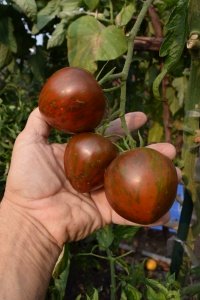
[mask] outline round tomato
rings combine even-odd
[[[104,137],[100,135],[93,133],[80,133],[72,137],[67,144],[64,156],[64,164],[66,176],[75,190],[82,193],[89,192],[98,188],[103,185],[104,178],[104,174],[105,170],[113,159],[117,156],[118,152],[117,148],[111,141]]]
[[[104,187],[107,198],[112,208],[120,215],[126,219],[139,224],[150,224],[156,221],[164,215],[169,210],[175,199],[178,181],[176,170],[170,159],[157,151],[149,148],[138,148],[123,153],[120,155],[110,164],[105,173]]]
[[[93,76],[87,71],[79,68],[67,67],[56,71],[47,81],[44,85],[39,96],[39,109],[49,125],[57,129],[65,132],[74,133],[92,131],[101,121],[104,115],[106,104],[106,100],[102,90]]]

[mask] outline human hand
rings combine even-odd
[[[57,245],[61,248],[65,242],[73,241],[82,239],[97,229],[111,223],[124,224],[134,224],[121,217],[112,210],[107,200],[103,189],[87,194],[80,194],[74,190],[66,178],[64,171],[63,162],[64,151],[66,146],[65,144],[48,144],[48,137],[51,129],[45,121],[37,108],[31,114],[25,128],[20,134],[16,140],[13,151],[10,169],[8,176],[4,198],[3,205],[10,205],[13,209],[18,210],[29,217],[34,222],[38,223],[43,226],[54,240]],[[142,113],[136,112],[127,114],[127,121],[130,131],[136,130],[146,122],[146,116]],[[173,159],[175,155],[175,148],[170,144],[162,143],[149,146],[159,151]],[[122,134],[119,120],[115,120],[111,125],[109,130],[109,134]],[[168,220],[167,214],[155,224],[163,224]]]

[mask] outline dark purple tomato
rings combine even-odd
[[[59,70],[50,77],[44,85],[39,96],[39,107],[40,111],[49,125],[59,130],[70,133],[75,133],[92,131],[101,121],[104,115],[106,104],[106,100],[103,91],[91,73],[85,70],[78,68],[70,67],[66,67]]]
[[[111,206],[118,214],[126,219],[139,224],[150,224],[156,221],[164,215],[170,208],[175,200],[178,182],[176,170],[170,159],[157,151],[149,148],[137,148],[123,153],[113,160],[105,172],[105,177],[104,184],[106,196]]]
[[[105,170],[113,159],[118,155],[118,151],[116,146],[112,142],[106,138],[100,135],[93,133],[80,133],[72,137],[67,144],[64,156],[64,164],[66,176],[73,187],[76,191],[84,193],[100,188],[103,184]]]

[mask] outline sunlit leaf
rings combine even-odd
[[[79,9],[80,0],[71,0],[65,1],[67,0],[61,0],[60,4],[61,8],[61,10],[59,14],[59,17],[62,18],[69,18],[73,16],[74,14],[75,16],[77,12],[78,14],[78,12],[80,8]]]
[[[111,25],[102,30],[98,40],[98,44],[96,45],[97,49],[96,56],[96,60],[102,61],[111,60],[115,59],[123,54],[127,49],[127,41],[125,36],[122,30],[118,28],[113,25]]]
[[[38,12],[37,16],[37,20],[32,29],[32,33],[35,34],[37,33],[43,28],[56,16],[60,9],[59,4],[60,1],[58,0],[50,0],[45,7]]]
[[[97,69],[96,61],[100,61],[109,60],[115,59],[124,53],[127,49],[127,42],[125,37],[122,31],[118,28],[114,26],[110,26],[106,27],[101,23],[93,17],[89,16],[83,16],[78,19],[70,24],[67,35],[68,51],[68,58],[71,66],[77,66],[82,67],[89,70],[89,71],[93,72]]]
[[[91,11],[95,9],[99,3],[99,0],[84,0],[84,2],[88,7]]]
[[[34,21],[36,17],[37,11],[37,6],[35,0],[13,0],[13,2],[17,4],[24,13],[26,15],[32,20]]]
[[[119,26],[125,26],[131,19],[133,15],[136,11],[136,9],[134,1],[133,2],[127,5],[124,5],[122,9],[117,15],[115,19],[115,23]]]
[[[61,45],[65,39],[66,35],[66,27],[65,29],[66,24],[66,20],[64,19],[62,19],[60,23],[56,25],[56,27],[48,41],[47,46],[48,49],[53,47]]]

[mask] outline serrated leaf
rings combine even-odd
[[[123,32],[118,28],[114,26],[110,26],[106,27],[93,17],[89,16],[84,16],[71,23],[68,29],[67,37],[68,49],[68,56],[69,62],[71,66],[77,66],[82,67],[88,70],[93,73],[97,69],[96,61],[101,60],[110,60],[115,59],[124,53],[127,49],[127,41],[125,36]]]
[[[16,53],[17,51],[17,45],[15,37],[13,33],[14,29],[12,21],[13,20],[9,17],[5,17],[0,19],[0,42],[6,45],[12,52]]]
[[[153,92],[156,98],[160,98],[159,87],[161,82],[165,75],[169,72],[173,70],[180,58],[182,54],[185,45],[187,34],[187,24],[188,4],[188,0],[179,0],[176,6],[172,12],[165,28],[165,38],[160,50],[160,56],[165,58],[164,66],[162,71],[155,80],[153,86]]]
[[[17,4],[27,17],[28,17],[33,21],[35,20],[37,13],[37,6],[35,0],[13,0],[13,2]]]
[[[91,11],[95,9],[98,5],[99,4],[99,0],[84,0],[84,2],[88,7]]]
[[[116,15],[115,21],[116,25],[121,26],[125,26],[131,19],[133,15],[136,11],[135,3],[131,3],[128,5],[124,5],[123,7],[117,16]]]
[[[60,1],[58,0],[50,0],[45,7],[38,12],[37,16],[37,20],[32,29],[32,33],[35,34],[36,34],[50,22],[58,13],[60,9],[59,4]]]
[[[47,45],[47,49],[58,46],[62,44],[66,36],[66,20],[64,19],[62,19],[60,23],[56,25],[56,27],[48,41]]]
[[[5,45],[1,43],[0,44],[0,69],[1,69],[11,61],[12,57],[11,53],[8,47]]]

